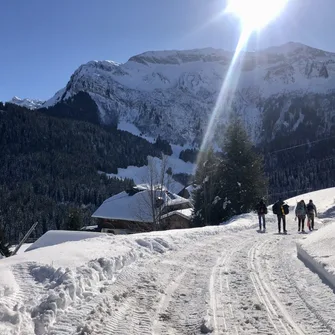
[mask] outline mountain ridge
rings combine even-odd
[[[173,144],[199,146],[206,130],[209,119],[216,105],[220,92],[234,52],[212,48],[205,49],[149,51],[130,57],[126,63],[117,63],[113,61],[91,61],[78,67],[72,75],[66,86],[60,90],[42,106],[47,108],[72,97],[81,92],[87,92],[98,107],[101,124],[129,123],[137,127],[143,135],[153,137],[160,136]],[[228,87],[227,94],[232,97],[230,106],[221,106],[222,113],[217,117],[216,124],[224,127],[232,111],[244,120],[249,133],[255,143],[267,142],[276,136],[282,125],[281,121],[296,97],[301,97],[306,95],[331,94],[335,89],[335,54],[298,43],[290,42],[283,45],[252,52],[248,51],[242,54],[238,66],[240,73],[233,73],[233,79],[237,81],[236,91]],[[268,111],[267,106],[272,105],[271,100],[277,99],[281,96],[285,101],[279,115],[277,111]],[[265,121],[269,118],[269,114],[279,116],[272,122],[277,125],[271,129],[272,137],[266,136]],[[297,128],[297,124],[293,124],[290,131],[294,132]],[[299,122],[304,122],[302,117]]]
[[[29,109],[37,109],[42,107],[45,102],[46,101],[39,100],[39,99],[21,98],[17,96],[15,96],[9,101],[7,102],[12,103],[20,106],[25,107]]]
[[[60,101],[68,99],[80,91],[88,92],[99,108],[101,122],[107,124],[123,121],[133,124],[145,135],[156,137],[160,134],[164,139],[176,144],[192,144],[199,145],[215,105],[234,53],[220,49],[206,48],[193,50],[149,51],[132,57],[125,63],[121,64],[110,61],[92,61],[82,65],[74,72],[66,86],[47,102],[44,106],[51,106]],[[264,105],[269,98],[293,91],[297,97],[307,93],[323,93],[335,90],[335,53],[330,53],[297,43],[288,43],[282,46],[270,48],[255,52],[246,52],[241,56],[239,68],[240,72],[237,87],[235,92],[227,92],[233,96],[231,109],[241,115],[246,121],[251,135],[255,142],[265,140],[260,135],[263,125],[263,113]],[[218,124],[226,124],[229,113],[224,113],[218,120]]]

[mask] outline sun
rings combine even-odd
[[[248,30],[250,33],[254,31],[258,31],[263,28],[271,21],[277,17],[283,10],[289,0],[228,0],[228,4],[226,8],[225,12],[236,16],[240,19],[242,24],[242,28]]]

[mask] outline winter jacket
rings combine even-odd
[[[307,214],[317,214],[317,210],[315,205],[313,204],[315,203],[310,203],[312,202],[308,203],[306,207],[307,209]]]
[[[286,215],[285,214],[283,206],[286,204],[282,201],[278,200],[273,206],[273,213],[280,216]]]
[[[267,208],[264,202],[260,202],[256,207],[257,213],[259,215],[267,214]]]
[[[307,212],[307,209],[305,204],[301,202],[299,202],[296,207],[295,212],[296,216],[306,216]]]

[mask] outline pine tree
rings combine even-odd
[[[78,230],[82,227],[82,217],[80,212],[79,209],[75,208],[71,208],[69,211],[68,219],[67,224],[67,230],[77,231]]]
[[[240,120],[236,119],[232,119],[226,131],[222,149],[223,153],[223,158],[221,166],[219,170],[221,175],[220,179],[222,182],[220,189],[221,197],[223,200],[222,206],[223,211],[222,219],[228,219],[235,215],[246,213],[254,209],[260,198],[263,197],[266,191],[267,183],[263,170],[263,164],[262,157],[256,152],[250,139]]]
[[[260,198],[264,196],[266,189],[266,179],[263,173],[263,165],[261,157],[256,152],[250,140],[246,131],[239,120],[233,118],[225,133],[225,138],[222,144],[222,154],[215,154],[211,149],[206,155],[202,155],[196,172],[195,181],[197,188],[193,193],[194,209],[193,226],[215,225],[236,215],[248,212],[254,209],[256,204]]]

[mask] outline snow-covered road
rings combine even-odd
[[[58,245],[25,253],[0,262],[0,334],[5,335],[55,334],[59,335],[112,334],[201,334],[335,334],[335,293],[305,266],[296,256],[296,241],[307,237],[296,233],[296,223],[290,214],[288,221],[288,235],[278,235],[274,215],[268,214],[267,233],[256,232],[255,215],[248,214],[237,219],[235,223],[222,227],[210,227],[199,229],[112,237],[108,236]],[[318,221],[317,228],[323,225]]]
[[[290,226],[292,233],[286,236],[275,234],[274,223],[269,230],[266,234],[257,233],[254,228],[238,232],[229,232],[207,237],[178,250],[168,252],[160,257],[155,257],[137,262],[123,270],[113,285],[107,285],[99,299],[90,307],[64,315],[51,328],[51,334],[69,334],[72,329],[67,326],[77,324],[76,334],[198,334],[211,332],[215,334],[335,334],[335,295],[319,278],[303,265],[296,257],[295,240],[303,237],[295,233],[295,224]]]

